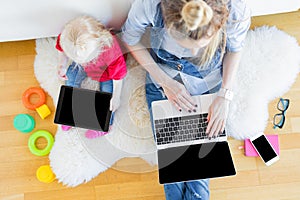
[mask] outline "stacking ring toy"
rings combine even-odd
[[[41,166],[37,169],[36,174],[37,179],[42,182],[46,183],[50,183],[54,181],[55,180],[55,176],[49,165],[45,165]]]
[[[36,87],[32,87],[28,89],[23,93],[22,99],[24,106],[29,109],[34,110],[39,107],[46,103],[46,97],[45,92],[40,88]],[[30,96],[33,94],[37,94],[39,97],[39,102],[35,104],[32,104],[30,101]]]
[[[35,122],[32,116],[31,116],[27,114],[18,114],[14,119],[13,124],[16,129],[23,133],[27,133],[31,132],[34,128],[35,126]]]
[[[52,135],[47,131],[43,130],[39,130],[35,132],[30,136],[28,143],[29,150],[30,150],[32,154],[39,156],[44,156],[49,154],[52,147],[54,143],[54,139]],[[35,144],[36,140],[41,137],[44,137],[47,141],[47,146],[43,149],[38,149]]]

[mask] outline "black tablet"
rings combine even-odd
[[[75,88],[68,86],[63,85],[61,87],[54,120],[54,123],[59,124],[77,127],[95,130],[104,131],[108,131],[111,116],[111,112],[109,109],[110,105],[110,101],[112,94],[104,92],[97,91],[80,88]]]

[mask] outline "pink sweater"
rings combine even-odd
[[[92,79],[97,81],[102,82],[110,80],[118,80],[123,79],[126,75],[127,71],[126,67],[126,63],[124,57],[117,40],[116,36],[113,35],[113,43],[111,47],[106,47],[103,52],[99,55],[96,61],[91,62],[86,65],[83,66],[85,71],[88,74],[86,75],[92,78]],[[62,52],[63,52],[63,50],[60,45],[60,34],[57,39],[56,48],[58,50]]]

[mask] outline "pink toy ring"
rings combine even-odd
[[[44,104],[45,104],[46,100],[46,96],[44,91],[40,88],[36,87],[32,87],[28,89],[23,93],[22,99],[24,106],[29,109],[34,110]],[[37,94],[39,97],[39,102],[35,103],[37,104],[32,104],[30,101],[30,96],[33,94]]]

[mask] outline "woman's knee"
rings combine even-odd
[[[184,183],[173,183],[171,184],[165,184],[164,187],[165,194],[166,200],[183,200],[184,198],[185,188]]]
[[[209,200],[210,193],[209,190],[209,179],[202,179],[204,180],[200,180],[189,182],[186,183],[187,187],[187,192],[189,193],[188,195],[190,199],[194,199]]]

